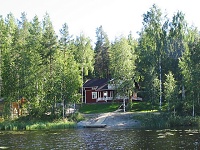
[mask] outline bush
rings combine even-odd
[[[158,114],[148,113],[138,119],[142,121],[142,126],[146,128],[164,128],[179,127],[196,126],[200,126],[200,117],[184,116],[174,116],[169,113],[164,113]]]
[[[29,119],[26,117],[22,117],[15,120],[6,120],[2,122],[0,122],[0,130],[38,130],[55,129],[63,129],[75,127],[75,122],[71,121],[63,120],[64,119],[59,119],[51,121],[49,121],[43,120],[45,121],[40,120],[32,119],[34,120]],[[80,116],[78,115],[75,117],[78,119],[80,119]]]
[[[142,120],[142,126],[146,128],[161,128],[166,127],[168,126],[166,120],[165,116],[162,114],[147,113],[147,114],[143,116],[144,118]]]
[[[169,116],[168,122],[170,126],[170,127],[185,126],[198,126],[199,124],[199,117],[197,118],[190,116],[184,116],[186,117],[182,116],[171,116],[170,118]]]
[[[76,112],[74,113],[69,116],[69,120],[72,121],[78,122],[82,120],[84,120],[83,114],[82,116],[79,112]]]

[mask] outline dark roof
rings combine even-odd
[[[108,88],[108,84],[106,84],[102,85],[102,86],[97,89],[99,90],[107,90]]]
[[[102,86],[108,82],[110,80],[108,79],[103,78],[101,79],[91,79],[85,82],[83,86],[84,87],[93,87],[98,86],[98,87]]]

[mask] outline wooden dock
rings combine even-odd
[[[106,124],[87,124],[89,125],[85,125],[84,128],[105,128],[106,126]]]

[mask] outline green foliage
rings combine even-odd
[[[164,87],[165,99],[167,102],[168,107],[168,111],[174,111],[175,114],[175,112],[176,106],[178,102],[178,91],[175,79],[174,78],[172,72],[168,72],[170,73],[166,74],[166,81],[164,83]]]
[[[132,54],[131,46],[129,44],[127,39],[123,37],[118,40],[116,40],[114,44],[112,46],[110,52],[110,67],[113,77],[114,78],[120,80],[132,78],[134,76],[135,62],[136,56]]]
[[[75,127],[75,123],[73,122],[59,121],[55,121],[57,122],[41,123],[43,122],[32,124],[34,125],[26,125],[26,130],[43,130],[58,129],[66,129],[73,128]]]
[[[78,112],[77,112],[70,114],[70,115],[68,119],[71,121],[79,122],[80,121],[84,120],[84,118],[82,114]]]
[[[65,121],[59,120],[61,121],[49,122],[11,122],[9,121],[0,123],[0,130],[41,130],[58,129],[64,129],[73,128],[75,127],[75,123],[73,122]]]
[[[141,119],[142,121],[142,126],[145,128],[164,128],[169,127],[166,121],[166,118],[162,115],[152,113],[148,113],[144,115],[144,117],[143,115]]]
[[[137,60],[137,69],[141,77],[141,85],[144,90],[143,98],[151,101],[153,107],[155,104],[159,102],[159,97],[162,98],[162,102],[168,105],[168,108],[173,109],[182,115],[187,115],[183,112],[190,112],[191,115],[194,115],[194,109],[199,103],[199,97],[198,84],[199,80],[197,79],[199,75],[198,64],[199,64],[198,60],[198,47],[199,35],[194,28],[188,28],[187,23],[184,18],[184,14],[182,12],[178,12],[173,16],[172,20],[162,16],[161,10],[157,6],[153,5],[147,13],[143,15],[143,23],[144,27],[140,33],[139,41],[137,49],[139,56]],[[164,75],[169,73],[170,70],[174,80],[169,76],[171,75],[165,76]],[[196,108],[195,114],[198,114],[198,110]],[[169,88],[173,85],[173,89]],[[184,94],[186,90],[188,94]],[[179,109],[176,110],[175,106]],[[161,81],[161,84],[157,83]],[[166,107],[165,105],[162,106]]]
[[[154,105],[159,102],[159,97],[162,93],[160,90],[160,86],[158,82],[160,82],[162,74],[162,62],[164,55],[164,49],[163,47],[164,43],[163,37],[162,22],[162,14],[160,9],[155,5],[153,5],[147,13],[143,15],[143,25],[144,27],[140,34],[139,43],[137,50],[137,52],[139,56],[137,62],[137,69],[142,79],[142,84],[144,85],[146,93],[145,94],[145,98],[151,101],[153,106]]]
[[[40,116],[37,116],[36,118],[32,118],[34,117],[29,115],[30,116],[21,117],[17,119],[13,120],[5,120],[0,122],[0,130],[41,130],[58,129],[64,129],[73,128],[76,126],[76,122],[81,120],[84,118],[78,113],[73,115],[75,116],[73,118],[69,116],[69,121],[67,118],[63,120],[64,119],[57,119],[50,117],[52,116],[43,115],[43,117],[37,118]]]
[[[142,127],[147,128],[164,128],[181,127],[192,127],[199,126],[200,120],[200,118],[199,117],[185,116],[174,116],[173,114],[165,113],[164,113],[159,114],[150,112],[142,115],[140,115],[134,117],[142,122]]]
[[[187,126],[199,126],[199,118],[195,118],[191,116],[183,116],[185,117],[177,116],[170,116],[168,119],[168,123],[170,126],[171,127]]]
[[[0,32],[2,40],[4,44],[1,44],[1,51],[0,55],[1,61],[0,71],[1,79],[1,91],[0,96],[4,98],[6,102],[4,116],[8,117],[10,115],[9,108],[10,110],[9,102],[15,102],[24,96],[29,102],[28,109],[30,114],[34,116],[40,115],[41,116],[47,113],[51,113],[51,115],[55,115],[55,104],[63,102],[66,104],[72,102],[77,102],[80,98],[79,90],[81,86],[81,77],[78,64],[74,59],[73,51],[70,47],[69,42],[63,40],[67,33],[66,25],[64,26],[63,35],[59,43],[49,16],[50,15],[46,14],[42,23],[39,21],[36,15],[31,22],[28,21],[25,13],[22,13],[21,19],[17,23],[12,14],[9,14],[5,20],[0,17]],[[70,49],[70,51],[66,51],[66,49]]]
[[[78,63],[81,70],[85,75],[86,76],[87,76],[89,71],[91,71],[92,72],[94,68],[93,63],[94,65],[94,51],[93,51],[90,39],[83,34],[81,34],[80,37],[77,37],[74,43],[75,47],[75,49],[73,51],[74,57],[77,63]]]
[[[115,83],[114,83],[117,90],[118,95],[125,97],[125,96],[129,96],[129,94],[133,91],[134,91],[135,86],[134,81],[136,73],[135,71],[136,67],[135,62],[137,56],[134,50],[134,48],[132,44],[131,46],[130,39],[125,39],[127,38],[123,37],[119,39],[116,39],[111,48],[109,52],[110,56],[110,72]]]
[[[143,16],[143,27],[137,40],[133,39],[131,33],[128,38],[124,37],[116,38],[114,42],[110,43],[106,34],[101,25],[96,31],[97,40],[94,50],[92,47],[91,40],[83,34],[73,40],[68,30],[68,25],[65,23],[60,31],[60,36],[56,35],[49,15],[46,13],[41,22],[36,15],[30,22],[26,17],[26,13],[22,13],[20,19],[16,20],[12,14],[8,14],[4,20],[1,16],[0,18],[0,97],[4,98],[6,103],[4,114],[5,118],[9,118],[10,114],[10,102],[18,101],[21,97],[25,97],[29,102],[27,108],[30,114],[34,116],[40,115],[41,119],[44,114],[49,113],[53,116],[57,113],[56,103],[64,103],[65,106],[69,103],[79,102],[81,96],[80,89],[85,80],[92,77],[111,77],[115,79],[116,85],[120,85],[117,90],[121,96],[127,95],[135,90],[134,83],[134,79],[140,82],[142,98],[147,101],[147,106],[154,110],[158,108],[159,102],[163,102],[163,110],[173,110],[174,115],[180,115],[184,116],[191,115],[200,115],[200,90],[200,82],[199,78],[200,74],[200,40],[199,31],[193,27],[188,27],[184,14],[178,11],[171,19],[162,15],[162,11],[154,4]]]
[[[199,97],[200,93],[198,89],[199,89],[199,77],[200,73],[199,69],[200,61],[199,57],[200,55],[200,44],[199,35],[195,34],[195,31],[190,31],[190,36],[191,42],[190,40],[183,55],[183,57],[181,57],[179,65],[181,69],[181,72],[183,76],[183,83],[186,87],[187,93],[185,99],[185,106],[187,102],[187,104],[189,104],[190,109],[192,109],[191,113],[194,117],[195,113],[198,114],[199,114],[199,109],[193,109],[196,107],[200,106],[199,103]]]
[[[132,102],[128,104],[131,106],[128,106],[132,109],[129,111],[145,111],[143,112],[150,111],[158,111],[159,107],[158,109],[158,104],[156,107],[155,105],[153,109],[152,107],[152,103],[148,102]]]
[[[100,27],[96,29],[96,35],[97,41],[94,49],[95,53],[95,62],[94,66],[95,72],[95,77],[102,78],[108,78],[109,76],[109,65],[110,61],[109,56],[109,51],[110,45],[107,34],[103,31],[103,27],[101,25]]]

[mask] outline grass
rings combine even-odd
[[[134,118],[141,121],[142,123],[142,127],[147,128],[166,128],[183,127],[200,127],[200,117],[186,116],[175,116],[171,114],[163,112],[161,113],[148,112],[142,115],[140,115],[134,116]]]
[[[60,120],[61,121],[51,122],[41,122],[30,125],[26,125],[26,130],[42,130],[57,129],[63,129],[74,128],[75,126],[75,122],[72,122]]]
[[[90,114],[95,113],[103,113],[112,112],[118,109],[120,105],[120,103],[101,103],[97,104],[83,104],[82,106],[79,110],[80,113]]]
[[[75,128],[76,126],[76,122],[83,120],[83,116],[79,113],[74,113],[66,119],[53,119],[55,120],[49,119],[43,119],[33,118],[29,116],[20,117],[20,118],[13,120],[5,120],[0,122],[0,130],[36,130],[41,130],[58,129],[62,129]]]
[[[112,112],[116,110],[120,107],[121,103],[100,103],[96,104],[83,104],[81,108],[79,110],[80,113],[90,114],[95,113],[103,113]],[[129,104],[127,112],[128,111],[142,111],[146,112],[151,111],[158,111],[152,109],[152,105],[148,102],[131,102],[133,103]]]
[[[130,107],[131,111],[135,112],[133,111],[140,111],[144,112],[153,111],[158,111],[158,108],[152,108],[152,104],[149,102],[132,102],[130,105],[131,109]]]
[[[16,130],[42,130],[55,129],[59,129],[74,128],[76,124],[75,122],[64,120],[57,120],[53,122],[44,122],[40,121],[36,122],[19,122],[14,120],[12,121],[5,121],[0,123],[0,130],[13,130],[11,131]]]
[[[134,116],[134,118],[140,120],[142,124],[141,123],[142,127],[147,128],[164,128],[183,127],[188,127],[188,126],[192,127],[196,126],[200,127],[200,117],[184,116],[175,116],[172,114],[167,112],[163,112],[155,113],[156,112],[159,110],[159,106],[152,107],[152,104],[149,102],[133,102],[131,105],[131,110],[129,111],[136,112],[146,112],[145,114],[139,115]]]

